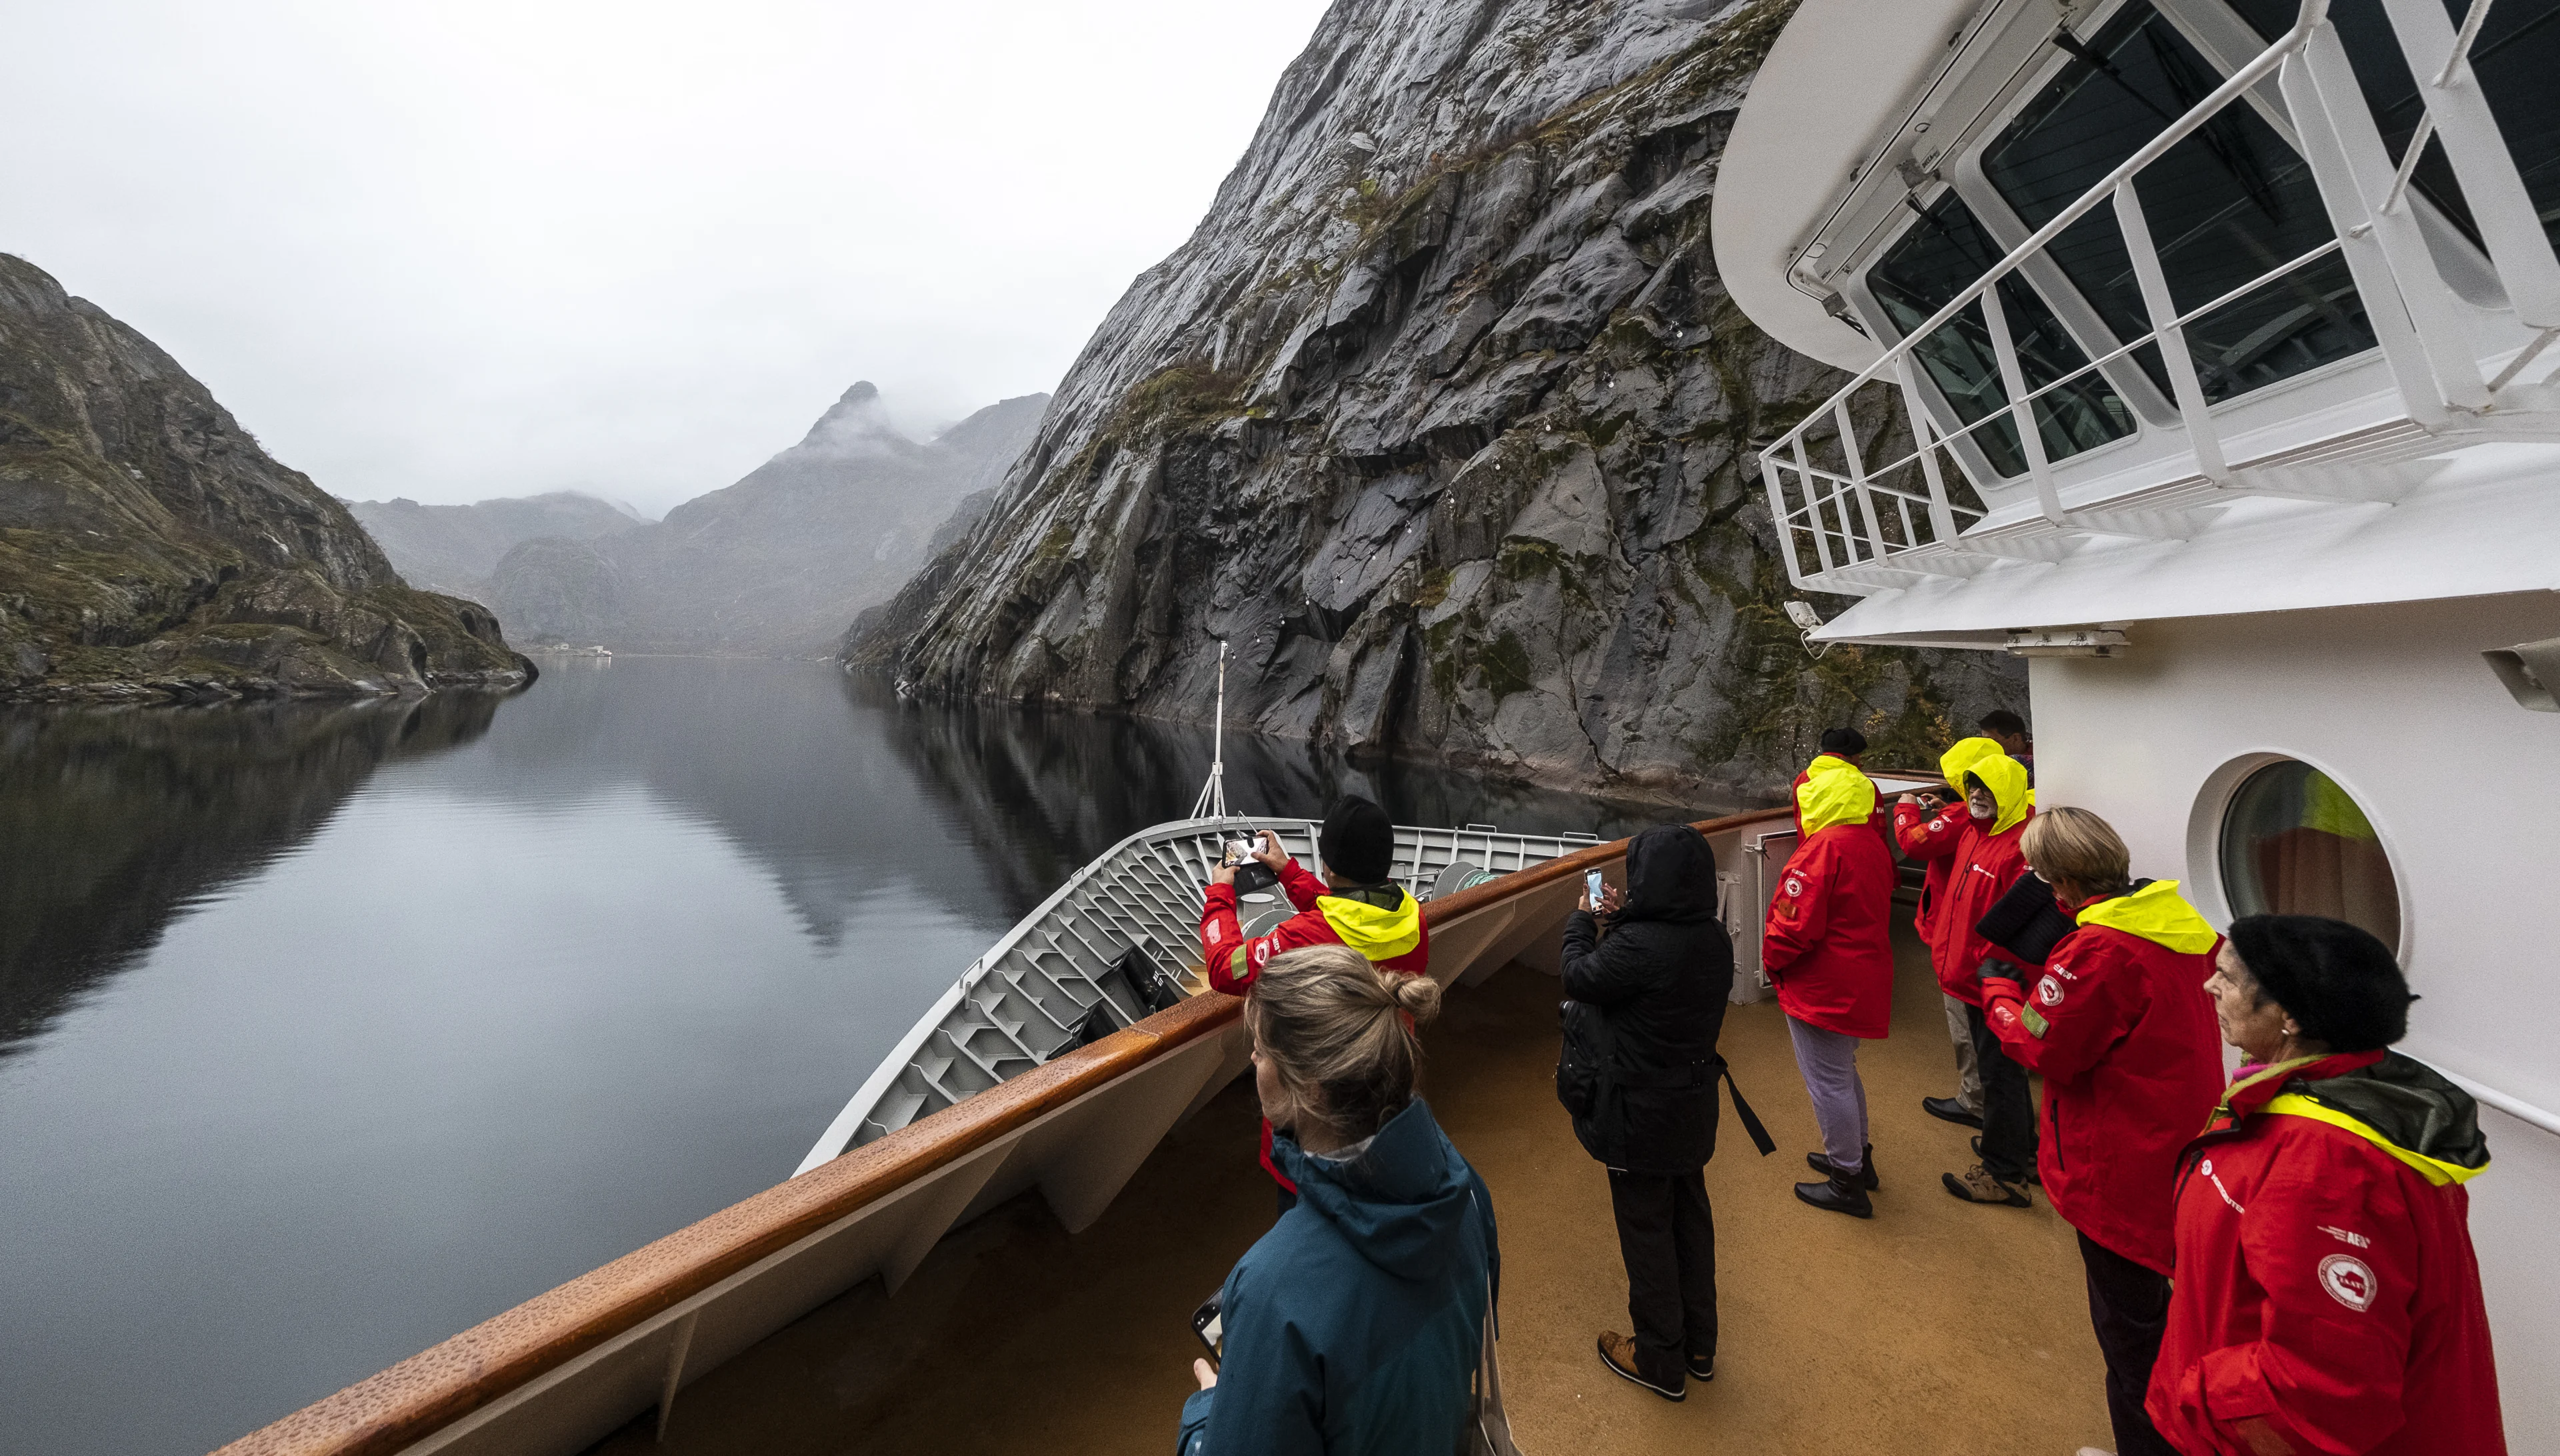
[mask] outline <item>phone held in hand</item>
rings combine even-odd
[[[1597,870],[1586,873],[1586,894],[1595,913],[1602,907],[1605,885],[1602,873]]]
[[[1192,1314],[1191,1321],[1193,1331],[1206,1349],[1213,1366],[1219,1361],[1222,1341],[1222,1303],[1223,1289],[1221,1288],[1200,1304]]]

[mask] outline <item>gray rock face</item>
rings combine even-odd
[[[0,698],[138,700],[242,696],[361,696],[417,693],[436,686],[512,686],[531,681],[532,665],[508,649],[494,617],[472,602],[409,588],[343,505],[272,458],[166,353],[23,260],[0,254]]]
[[[936,533],[971,494],[988,495],[1023,450],[1049,401],[1040,394],[990,405],[926,443],[909,439],[888,422],[875,386],[860,382],[827,411],[799,442],[727,488],[688,501],[660,523],[573,540],[537,538],[518,545],[490,568],[489,599],[521,639],[644,651],[823,656],[858,612],[891,595],[927,559]]]
[[[1786,781],[1825,726],[1855,723],[1883,761],[1924,758],[1983,710],[2025,700],[2016,664],[1981,656],[1840,648],[1812,661],[1782,611],[1789,592],[1749,443],[1792,426],[1840,378],[1766,340],[1728,301],[1707,247],[1715,166],[1745,84],[1793,7],[1784,0],[1336,0],[1192,241],[1135,281],[1075,363],[1035,443],[983,521],[847,635],[848,664],[884,666],[915,688],[1197,720],[1209,714],[1218,640],[1231,643],[1230,717],[1361,754],[1434,755],[1504,775],[1630,792],[1765,792]]]
[[[531,497],[494,499],[463,506],[432,506],[404,498],[347,503],[351,512],[375,540],[404,580],[413,586],[481,598],[489,591],[489,578],[498,564],[516,545],[550,537],[577,543],[624,531],[647,523],[627,508],[579,492],[560,491]]]

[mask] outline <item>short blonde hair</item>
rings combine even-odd
[[[2064,806],[2038,811],[2026,824],[2020,843],[2021,852],[2030,869],[2047,882],[2066,881],[2089,890],[2120,890],[2130,885],[2130,853],[2124,841],[2103,818],[2086,809]]]
[[[1426,976],[1381,970],[1350,947],[1337,944],[1302,947],[1273,958],[1251,984],[1246,1015],[1255,1040],[1294,1104],[1355,1140],[1372,1135],[1411,1101],[1420,1073],[1420,1047],[1411,1026],[1437,1014],[1442,989]]]

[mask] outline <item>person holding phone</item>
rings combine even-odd
[[[1715,915],[1716,874],[1712,848],[1693,827],[1670,824],[1645,830],[1631,841],[1626,860],[1626,892],[1606,887],[1597,900],[1586,894],[1564,929],[1561,970],[1566,1002],[1556,1089],[1584,1149],[1605,1167],[1627,1279],[1633,1336],[1607,1332],[1597,1338],[1598,1357],[1610,1372],[1669,1400],[1683,1400],[1687,1378],[1712,1379],[1717,1341],[1714,1226],[1702,1177],[1717,1131],[1716,1081],[1724,1066],[1715,1050],[1733,976],[1731,941]]]
[[[1476,1381],[1499,1293],[1500,1253],[1490,1192],[1417,1095],[1422,1052],[1413,1027],[1436,1013],[1441,989],[1427,978],[1385,971],[1341,944],[1288,950],[1261,967],[1244,1011],[1257,1096],[1275,1133],[1275,1156],[1302,1193],[1298,1203],[1236,1263],[1217,1296],[1220,1365],[1194,1361],[1200,1387],[1184,1404],[1178,1456],[1254,1456],[1322,1452],[1447,1452],[1467,1449],[1476,1418]]]
[[[1297,912],[1263,936],[1246,938],[1239,924],[1235,870],[1224,863],[1210,869],[1200,921],[1204,966],[1211,989],[1231,995],[1247,995],[1267,964],[1290,949],[1332,944],[1345,946],[1386,970],[1420,976],[1429,966],[1428,932],[1417,900],[1393,880],[1394,829],[1384,810],[1364,797],[1345,796],[1331,808],[1317,838],[1325,870],[1321,879],[1299,866],[1269,830],[1260,831],[1256,860],[1271,871]],[[1261,1131],[1261,1163],[1280,1189],[1280,1206],[1285,1213],[1297,1190],[1272,1153],[1272,1128],[1267,1121]]]
[[[1934,944],[1934,922],[1948,894],[1956,848],[1972,818],[1963,794],[1951,787],[1935,787],[1899,796],[1893,811],[1891,831],[1901,856],[1924,866],[1924,882],[1914,925],[1924,942]],[[1942,1001],[1960,1079],[1956,1097],[1923,1097],[1922,1107],[1930,1116],[1980,1130],[1983,1125],[1983,1079],[1974,1043],[1969,1003],[1942,990]],[[1959,785],[1978,762],[2003,752],[2001,742],[1986,734],[1958,740],[1940,758],[1946,786]]]

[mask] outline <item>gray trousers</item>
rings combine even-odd
[[[1953,1043],[1959,1074],[1958,1102],[1967,1111],[1980,1115],[1983,1105],[1983,1083],[1972,1036],[1968,1004],[1951,995],[1942,994],[1949,1034]]]
[[[1851,1172],[1863,1168],[1865,1146],[1870,1142],[1865,1092],[1856,1067],[1857,1038],[1819,1029],[1789,1017],[1789,1028],[1795,1052],[1824,1139],[1826,1155],[1836,1168]]]

